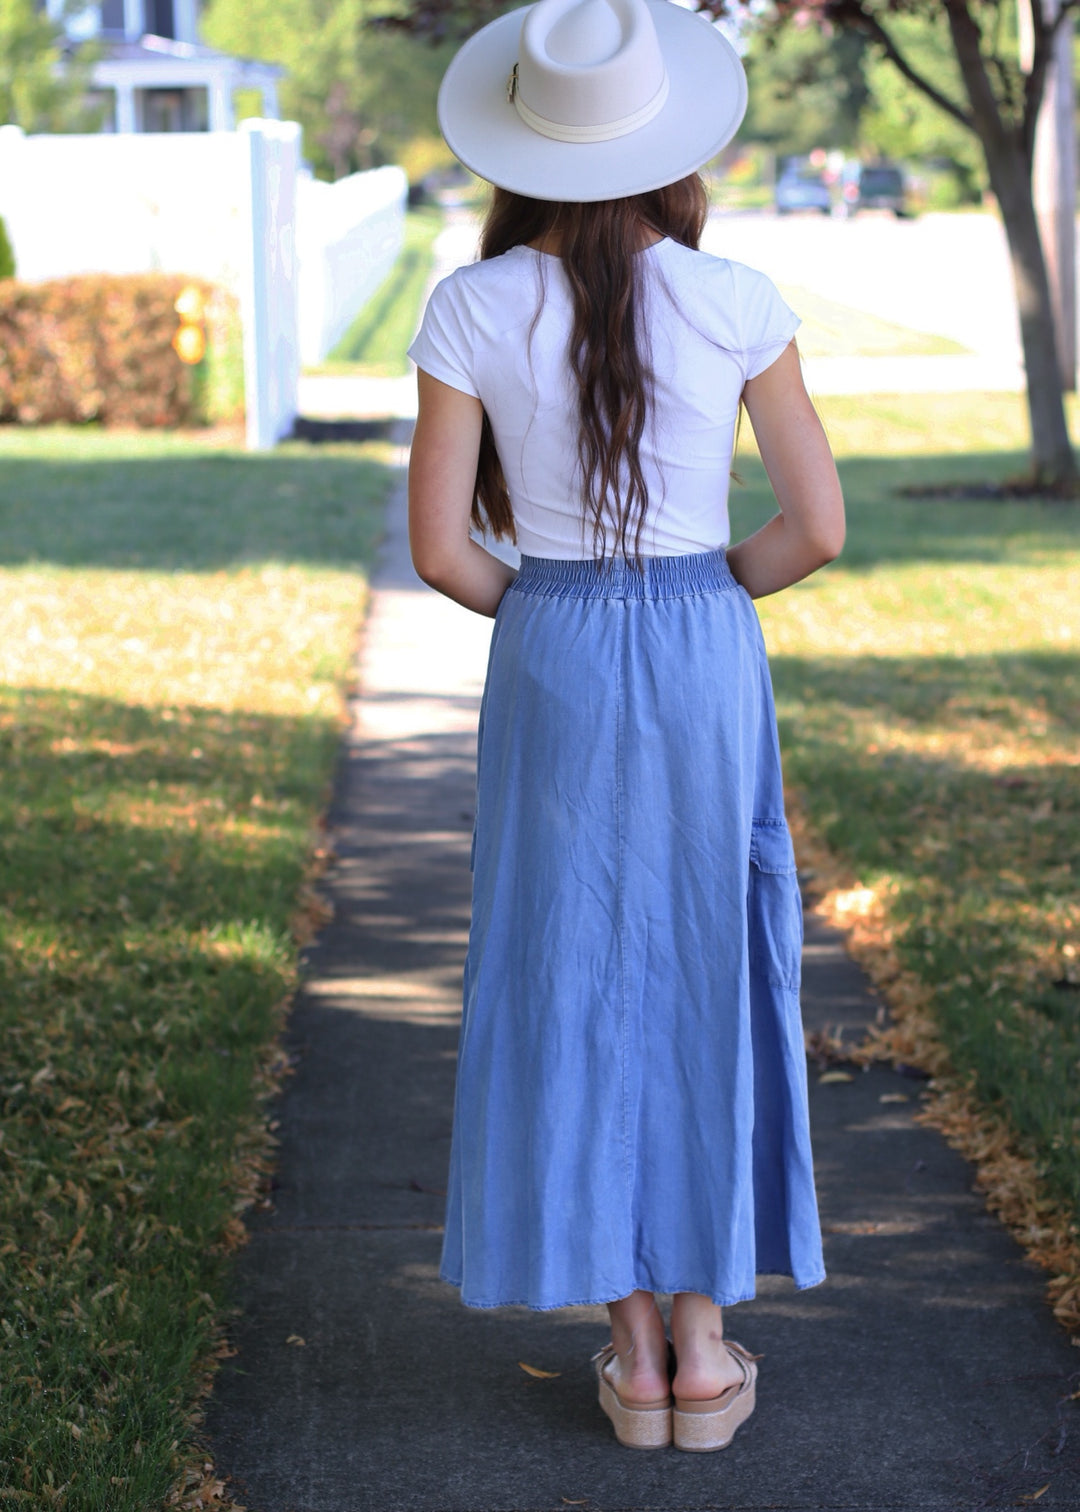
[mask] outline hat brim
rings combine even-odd
[[[626,197],[663,187],[693,173],[717,154],[734,136],[746,110],[747,96],[745,73],[737,53],[720,31],[703,16],[665,0],[648,0],[671,85],[664,107],[645,125],[621,137],[596,143],[562,142],[542,136],[526,125],[507,96],[507,82],[519,52],[521,25],[529,6],[512,11],[485,26],[462,46],[447,69],[438,96],[438,121],[448,145],[466,167],[497,186],[539,200],[588,202]]]

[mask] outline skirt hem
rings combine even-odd
[[[606,1305],[628,1295],[635,1290],[649,1290],[665,1295],[681,1292],[693,1292],[708,1296],[717,1306],[728,1307],[756,1299],[756,1289],[738,1296],[713,1295],[710,1291],[687,1285],[666,1286],[654,1284],[635,1285],[624,1291],[618,1291],[611,1295],[554,1302],[535,1303],[526,1299],[516,1298],[494,1301],[472,1301],[462,1296],[463,1306],[478,1310],[491,1310],[504,1307],[525,1307],[538,1312],[559,1310],[564,1308]],[[762,1276],[783,1276],[791,1278],[796,1290],[803,1291],[821,1284],[828,1278],[823,1270],[811,1280],[795,1280],[789,1271],[774,1270],[756,1272]],[[461,1289],[461,1279],[440,1272],[440,1280]]]

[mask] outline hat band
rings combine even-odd
[[[659,89],[653,98],[637,111],[616,120],[591,126],[580,126],[555,122],[536,114],[522,99],[520,89],[516,87],[516,64],[515,75],[511,76],[511,96],[516,110],[525,124],[539,134],[554,140],[566,142],[595,143],[614,139],[627,135],[652,120],[664,106],[669,92],[669,82],[666,69]]]

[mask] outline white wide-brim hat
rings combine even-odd
[[[703,167],[734,136],[747,106],[746,77],[737,53],[720,31],[703,16],[665,0],[540,0],[535,4],[505,14],[473,35],[452,59],[439,92],[437,116],[448,145],[468,168],[499,187],[540,200],[588,202],[625,197],[664,187]]]

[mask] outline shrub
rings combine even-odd
[[[86,275],[36,284],[10,281],[0,284],[0,420],[31,424],[86,422],[147,428],[194,425],[235,418],[242,412],[241,339],[237,307],[232,295],[199,280],[157,273],[140,275]],[[203,293],[208,355],[193,367],[180,361],[171,343],[180,323],[174,304],[182,288],[193,284]]]
[[[13,248],[2,217],[0,217],[0,280],[14,278],[16,268]]]

